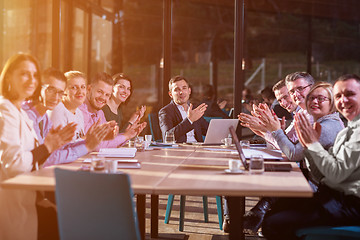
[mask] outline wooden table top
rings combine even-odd
[[[201,147],[187,146],[178,148],[155,150],[136,153],[136,157],[141,163],[141,169],[118,169],[130,175],[134,194],[172,194],[205,195],[250,196],[269,196],[308,197],[312,197],[312,191],[307,181],[295,163],[292,163],[293,167],[293,171],[289,172],[266,172],[260,175],[251,175],[247,172],[240,174],[227,174],[223,171],[228,168],[228,160],[238,156],[228,152],[218,151],[209,151]],[[55,191],[54,167],[76,170],[79,170],[83,163],[84,158],[80,158],[76,162],[54,166],[42,169],[38,171],[19,175],[13,178],[3,181],[1,185],[4,188],[49,191]]]

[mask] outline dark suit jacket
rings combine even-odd
[[[209,117],[220,117],[224,119],[230,119],[230,118],[225,112],[220,109],[216,101],[210,100],[203,100],[202,103],[204,103],[208,106],[204,114],[204,116]]]
[[[202,117],[196,121],[191,124],[189,120],[186,117],[183,121],[181,114],[176,105],[172,100],[169,104],[162,108],[159,112],[159,123],[163,138],[164,139],[165,134],[167,131],[174,132],[175,140],[179,143],[187,141],[186,133],[194,129],[195,139],[199,142],[203,142],[202,136],[206,134],[208,126],[208,122]]]

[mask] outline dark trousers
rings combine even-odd
[[[322,226],[331,226],[356,225],[360,223],[360,198],[352,195],[345,195],[324,185],[320,185],[318,190],[312,198],[280,198],[277,202],[273,204],[272,208],[265,216],[262,227],[262,231],[267,240],[271,240],[275,239],[279,240],[284,239],[289,240],[294,239],[298,239],[295,234],[298,229],[309,227]]]
[[[37,205],[36,208],[37,208],[38,222],[38,240],[60,240],[59,235],[57,219],[57,213],[54,208],[49,207],[47,208],[40,206]],[[45,192],[45,197],[50,201],[54,203],[55,203],[55,194],[52,192]]]

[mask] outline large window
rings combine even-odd
[[[92,76],[98,72],[106,72],[111,74],[112,70],[112,22],[106,19],[106,15],[100,16],[96,16],[98,15],[93,14],[92,20],[91,53],[91,61],[90,76]]]
[[[44,0],[5,0],[0,3],[1,10],[0,21],[0,29],[2,30],[0,34],[0,62],[2,66],[9,57],[18,52],[26,52],[35,55],[40,61],[42,66],[47,68],[51,63],[51,2]]]

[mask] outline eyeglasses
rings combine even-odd
[[[309,85],[302,87],[301,86],[294,89],[289,90],[289,92],[292,96],[295,92],[299,93],[301,93],[308,87],[313,85],[311,84],[309,84]]]
[[[43,85],[43,87],[45,87],[46,92],[52,95],[59,95],[59,97],[63,97],[64,93],[64,91],[58,89],[52,86],[47,85]]]
[[[316,99],[317,99],[318,103],[321,103],[325,101],[329,101],[330,99],[327,97],[319,95],[320,96],[312,96],[308,97],[308,101],[312,102],[313,101]]]

